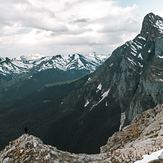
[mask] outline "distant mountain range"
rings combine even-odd
[[[11,139],[18,137],[22,132],[23,126],[27,126],[30,128],[30,132],[40,137],[44,142],[55,146],[60,149],[78,153],[95,153],[99,152],[101,146],[106,143],[109,136],[110,136],[131,122],[138,114],[163,102],[163,29],[163,19],[152,13],[150,13],[144,17],[141,31],[133,40],[127,42],[113,51],[112,55],[94,72],[74,81],[64,83],[60,83],[52,85],[48,85],[11,104],[10,106],[5,106],[0,109],[1,116],[0,120],[1,128],[4,133],[1,134],[0,141],[0,146],[4,145]]]
[[[29,55],[11,59],[9,58],[0,58],[0,93],[1,101],[11,100],[16,98],[18,99],[23,97],[35,91],[48,84],[52,84],[69,81],[77,79],[94,71],[99,66],[104,62],[106,56],[101,56],[94,53],[87,55],[77,54],[73,54],[66,56],[59,55],[53,56],[48,56],[44,57],[38,54]]]
[[[11,59],[7,57],[5,58],[0,58],[0,75],[5,77],[8,75],[26,73],[28,73],[32,71],[38,72],[43,71],[49,69],[56,69],[64,71],[75,70],[86,70],[90,72],[93,72],[98,66],[102,64],[102,63],[105,59],[105,56],[99,56],[94,53],[93,54],[87,55],[78,54],[74,54],[66,56],[61,55],[51,56],[46,56],[44,57],[40,55],[36,54],[27,56],[23,56],[16,58]]]

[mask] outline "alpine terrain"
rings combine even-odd
[[[112,148],[112,142],[109,142],[107,147],[101,147],[102,151],[106,152],[108,149],[107,156],[110,159],[115,159],[110,157],[110,152],[115,151],[115,156],[119,155],[119,160],[125,158],[126,149],[134,152],[140,143],[134,144],[135,142],[124,145],[123,143],[128,142],[128,135],[132,140],[139,139],[143,129],[145,136],[149,136],[143,127],[137,130],[137,126],[135,125],[136,135],[132,135],[132,132],[126,136],[120,144],[117,143],[119,137],[113,134],[118,131],[123,138],[123,127],[132,123],[137,115],[163,102],[163,30],[163,19],[152,13],[150,13],[145,16],[140,33],[131,41],[127,42],[113,51],[112,55],[94,72],[85,76],[82,78],[71,82],[52,85],[48,85],[28,95],[27,97],[13,103],[9,106],[5,106],[0,109],[1,115],[0,121],[2,133],[0,139],[0,146],[3,147],[7,144],[9,140],[16,138],[22,133],[22,129],[24,126],[28,126],[29,132],[39,137],[47,144],[55,146],[59,149],[77,153],[96,153],[100,152],[100,147],[107,143],[108,137],[112,136],[110,141],[113,141],[114,146]],[[21,138],[17,141],[25,140],[29,138],[26,135]],[[138,153],[136,159],[141,158],[141,154]],[[163,146],[159,145],[158,149]],[[122,156],[118,154],[122,152]],[[157,116],[154,113],[153,117]],[[119,148],[120,150],[115,150]]]

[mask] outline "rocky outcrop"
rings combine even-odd
[[[0,153],[0,163],[35,163],[33,162],[40,163],[54,163],[52,162],[59,163],[75,163],[86,162],[84,163],[93,162],[99,162],[103,159],[101,154],[99,157],[98,155],[88,155],[82,154],[78,155],[74,154],[70,154],[70,153],[57,150],[56,148],[48,145],[43,144],[43,142],[39,139],[38,138],[31,135],[25,134],[16,140],[12,142],[1,152]]]
[[[131,123],[130,125],[125,127],[122,131],[116,133],[111,137],[109,138],[107,143],[105,146],[101,147],[101,152],[104,153],[110,153],[111,155],[112,161],[119,162],[127,161],[128,162],[133,162],[137,160],[141,160],[143,155],[150,154],[161,149],[163,149],[163,118],[162,120],[163,114],[163,105],[159,105],[153,109],[146,111],[142,114],[138,115]]]

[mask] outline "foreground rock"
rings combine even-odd
[[[4,150],[0,152],[0,163],[34,163],[32,162],[39,163],[58,163],[63,162],[80,163],[84,162],[85,163],[90,162],[97,163],[95,162],[102,163],[121,163],[123,162],[130,163],[143,159],[143,155],[150,154],[163,148],[163,105],[159,105],[153,109],[147,111],[142,114],[137,116],[132,122],[129,126],[125,127],[123,130],[116,133],[108,139],[108,143],[105,146],[101,147],[101,153],[93,155],[79,154],[73,154],[66,152],[61,151],[52,146],[46,145],[39,139],[31,135],[26,134],[22,136],[16,140],[10,143]],[[161,162],[162,157],[162,153],[156,161],[151,162]]]
[[[10,143],[0,154],[0,163],[46,163],[53,163],[51,162],[59,163],[66,162],[64,163],[75,162],[82,162],[99,161],[99,163],[102,159],[101,154],[98,158],[98,155],[92,155],[88,156],[83,154],[79,155],[67,153],[68,152],[63,152],[58,150],[54,147],[48,145],[44,145],[42,141],[34,136],[25,134],[16,140]]]
[[[105,146],[101,147],[101,152],[104,153],[109,153],[111,157],[107,160],[112,160],[112,162],[122,162],[124,161],[129,162],[133,162],[137,160],[141,160],[143,155],[150,154],[163,148],[163,105],[159,105],[153,109],[146,111],[141,115],[139,115],[134,119],[130,125],[126,127],[121,131],[114,134],[113,136],[108,139],[108,142]]]

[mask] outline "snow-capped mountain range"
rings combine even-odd
[[[69,82],[80,78],[92,72],[99,66],[104,62],[105,58],[104,56],[100,56],[93,53],[88,55],[77,54],[73,54],[65,56],[66,55],[47,56],[43,56],[39,54],[32,54],[27,56],[23,56],[16,58],[0,58],[0,86],[1,84],[0,91],[0,102],[4,101],[8,99],[11,100],[17,98],[24,97],[37,90],[47,85],[53,85],[57,83],[65,82]]]
[[[100,65],[101,65],[105,58],[95,54],[96,53],[87,55],[77,54],[73,54],[66,56],[62,55],[50,56],[43,56],[38,54],[34,54],[26,56],[22,56],[17,58],[0,58],[0,74],[5,76],[9,74],[15,74],[26,73],[32,70],[39,71],[43,71],[49,69],[56,69],[64,71],[72,70],[74,69],[75,70],[79,69],[80,70],[84,69],[89,71],[92,72]]]

